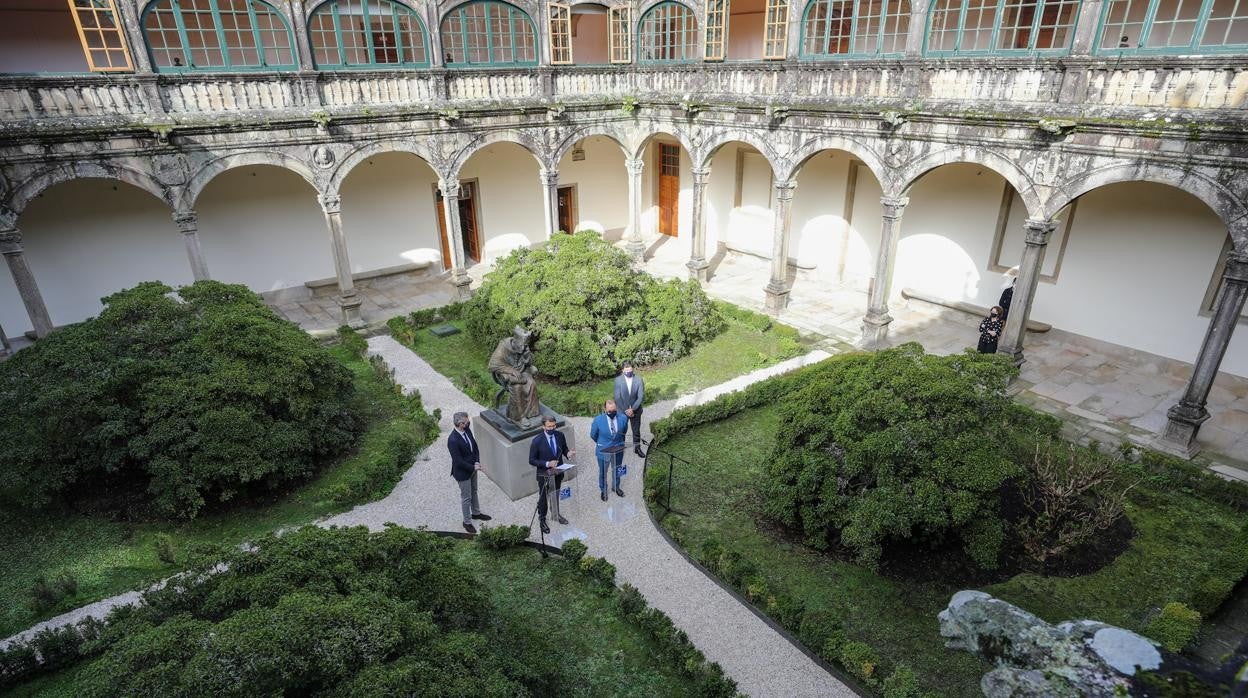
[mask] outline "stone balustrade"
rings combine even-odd
[[[830,107],[892,104],[919,108],[947,103],[999,112],[1013,107],[1070,116],[1107,115],[1132,109],[1219,110],[1214,119],[1237,118],[1248,108],[1248,56],[1205,56],[1113,59],[1068,58],[875,60],[504,68],[485,70],[444,70],[156,75],[0,76],[0,127],[75,125],[83,121],[163,123],[260,113],[277,114],[443,104],[519,103],[535,100],[568,103],[620,99],[714,102],[822,104]]]

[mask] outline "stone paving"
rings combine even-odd
[[[719,663],[745,694],[753,696],[802,697],[853,696],[857,694],[769,626],[762,618],[700,571],[671,546],[646,513],[641,496],[641,462],[631,456],[625,462],[630,469],[621,484],[627,496],[603,502],[598,497],[588,418],[572,418],[579,463],[590,470],[567,482],[573,494],[560,505],[568,526],[551,521],[552,533],[544,539],[555,546],[573,537],[585,540],[590,553],[610,560],[617,567],[617,579],[636,586],[652,605],[667,613],[709,659]],[[378,531],[389,521],[403,526],[450,531],[462,531],[457,487],[450,475],[450,461],[443,436],[421,454],[389,496],[322,521],[318,525],[365,526]],[[387,335],[369,339],[370,354],[381,356],[394,371],[396,380],[406,391],[419,391],[427,408],[440,407],[442,435],[449,433],[451,414],[461,410],[473,413],[482,409],[418,356]],[[763,379],[828,357],[826,351],[815,352],[747,375],[692,395],[647,406],[646,423],[664,417],[676,408],[705,402]],[[535,510],[536,494],[513,502],[484,476],[479,485],[482,510],[494,518],[488,525],[530,524]],[[88,616],[102,617],[115,606],[134,603],[139,594],[131,591],[54,618],[1,642],[0,648],[45,629],[76,622]]]
[[[427,272],[395,274],[357,282],[356,288],[362,300],[360,311],[365,322],[370,324],[381,323],[393,317],[424,308],[440,306],[452,302],[455,294],[444,273]],[[310,333],[317,334],[332,332],[342,325],[342,316],[335,285],[310,291],[306,297],[269,303],[274,310]]]

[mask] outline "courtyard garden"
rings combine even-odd
[[[1248,491],[1189,464],[1131,449],[1109,454],[1061,442],[1056,420],[1013,403],[1004,391],[1014,369],[996,356],[927,356],[917,344],[874,353],[844,355],[680,412],[652,426],[659,443],[652,450],[645,488],[652,510],[675,544],[827,660],[884,696],[976,696],[988,664],[970,654],[946,649],[935,618],[958,589],[977,588],[1054,622],[1085,617],[1128,628],[1179,652],[1199,634],[1201,619],[1214,613],[1248,571]],[[677,466],[669,502],[674,513],[666,514],[666,451],[691,463]]]
[[[364,359],[364,339],[348,331],[327,348],[276,316],[247,288],[201,281],[179,290],[176,299],[167,286],[152,282],[111,296],[99,317],[58,331],[0,365],[0,389],[11,408],[0,428],[0,457],[6,468],[0,510],[0,637],[20,631],[40,620],[105,597],[143,587],[182,569],[196,556],[208,556],[280,528],[304,523],[386,495],[439,429],[416,395],[402,396],[384,370]]]
[[[29,677],[13,694],[59,696],[165,695],[390,695],[416,690],[427,696],[523,696],[580,695],[729,697],[736,694],[734,685],[630,586],[616,587],[611,564],[585,555],[580,541],[567,543],[563,554],[544,561],[532,547],[517,546],[528,534],[524,527],[487,528],[474,544],[392,526],[371,535],[365,528],[327,529],[308,527],[280,536],[259,538],[252,550],[237,550],[194,569],[174,588],[147,593],[145,606],[117,609],[107,619],[48,634],[36,645],[46,664],[33,670],[28,646],[0,653],[0,684],[24,670]]]
[[[767,316],[710,299],[694,281],[660,281],[633,269],[627,255],[589,232],[559,237],[541,249],[522,248],[498,262],[472,300],[393,319],[388,326],[393,336],[408,346],[480,404],[491,405],[498,388],[485,366],[497,343],[519,323],[534,333],[534,354],[541,401],[560,413],[576,416],[595,415],[612,392],[611,380],[625,359],[634,362],[645,381],[647,404],[708,387],[808,351],[794,329],[771,321]],[[428,328],[449,325],[461,332],[437,337]]]

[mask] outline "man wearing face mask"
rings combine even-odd
[[[634,451],[638,457],[644,458],[645,454],[641,446],[642,438],[640,433],[642,409],[644,398],[644,382],[640,376],[635,374],[633,366],[628,360],[622,363],[621,375],[617,376],[614,381],[614,402],[626,417],[631,426]]]
[[[556,429],[557,421],[553,416],[545,415],[543,419],[543,431],[536,435],[531,443],[529,457],[530,464],[536,468],[539,498],[537,509],[542,533],[550,533],[546,518],[549,509],[547,499],[548,489],[553,489],[550,493],[556,520],[563,525],[568,525],[568,520],[561,515],[558,509],[558,493],[565,475],[561,472],[555,475],[557,466],[564,463],[564,457],[575,457],[575,450],[568,450],[566,437]],[[553,474],[553,488],[549,484]]]
[[[606,470],[610,467],[612,474],[612,489],[619,498],[624,496],[619,481],[619,468],[623,460],[623,446],[628,422],[628,417],[618,412],[616,400],[607,400],[604,404],[604,412],[594,418],[591,424],[590,437],[596,444],[596,457],[598,465],[601,500],[608,501]],[[615,452],[604,452],[611,447],[616,447]]]
[[[464,412],[458,412],[453,415],[454,428],[448,438],[447,446],[451,457],[452,469],[451,473],[459,487],[464,529],[470,533],[477,533],[472,520],[489,521],[491,517],[481,512],[478,497],[477,475],[482,469],[479,446],[471,432],[469,415]]]

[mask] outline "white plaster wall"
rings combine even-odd
[[[628,174],[625,168],[623,150],[613,139],[600,136],[592,136],[581,141],[586,155],[583,161],[573,161],[570,151],[564,156],[559,166],[559,182],[561,186],[575,184],[577,193],[578,230],[590,229],[617,239],[627,225],[628,213]]]
[[[85,72],[89,69],[79,41],[73,19],[65,3],[43,3],[47,7],[39,8],[40,2],[7,3],[15,8],[0,10],[0,73],[73,72]]]
[[[752,60],[761,59],[763,54],[764,15],[761,11],[743,13],[732,13],[729,18],[729,33],[727,51],[727,60]]]
[[[844,152],[826,151],[818,154],[804,164],[798,174],[790,222],[791,235],[790,252],[800,268],[815,268],[820,277],[836,283],[851,283],[860,276],[864,281],[872,271],[872,249],[862,235],[851,226],[854,202],[847,202],[851,158]]]
[[[666,134],[661,134],[646,145],[642,187],[643,191],[642,229],[646,235],[658,235],[658,146],[659,142],[678,144],[674,138]],[[663,246],[665,250],[684,250],[686,255],[691,247],[692,187],[691,163],[687,151],[681,146],[680,155],[679,175],[680,185],[677,212],[677,236],[667,239]],[[712,249],[708,241],[708,251]]]
[[[729,143],[716,152],[711,161],[711,174],[708,180],[704,213],[706,217],[706,249],[708,255],[714,255],[717,251],[720,243],[728,244],[732,249],[731,227],[737,215],[734,205],[735,196],[737,159],[740,145],[736,143]]]
[[[461,170],[460,179],[477,179],[480,217],[479,224],[483,246],[483,262],[508,254],[517,247],[545,240],[542,185],[540,181],[538,163],[534,156],[521,146],[511,143],[496,143],[487,146],[473,154]]]
[[[182,237],[173,222],[168,206],[142,190],[120,182],[100,179],[81,179],[54,186],[29,204],[19,219],[27,261],[36,280],[54,325],[74,323],[98,314],[102,297],[147,280],[158,280],[174,287],[193,281]],[[3,326],[8,335],[16,335],[32,327],[7,270],[0,296],[3,301]]]
[[[578,14],[574,6],[572,17],[573,26],[572,47],[574,64],[581,65],[605,64],[609,63],[607,28],[607,14]]]
[[[307,281],[328,278],[335,276],[328,227],[313,188],[297,174],[276,166],[262,165],[236,168],[220,174],[207,185],[194,206],[198,212],[201,244],[212,277],[225,282],[245,284],[258,293],[299,286]]]
[[[341,187],[343,225],[348,244],[348,254],[353,272],[368,271],[412,263],[432,262],[435,268],[442,268],[438,224],[435,211],[435,191],[437,177],[431,167],[418,157],[404,153],[383,153],[360,163],[348,176]]]
[[[986,168],[977,165],[960,163],[940,167],[922,177],[912,188],[902,221],[892,292],[894,298],[899,297],[901,289],[908,287],[949,300],[994,305],[999,296],[1001,275],[988,272],[988,259],[1000,211],[1003,178]]]
[[[1198,313],[1227,234],[1225,226],[1201,201],[1176,189],[1153,183],[1126,183],[1095,190],[1080,198],[1057,283],[1042,283],[1037,292],[1032,317],[1069,331],[1189,362],[1196,357],[1210,319]],[[1248,377],[1248,323],[1240,322],[1222,364],[1222,371]]]

